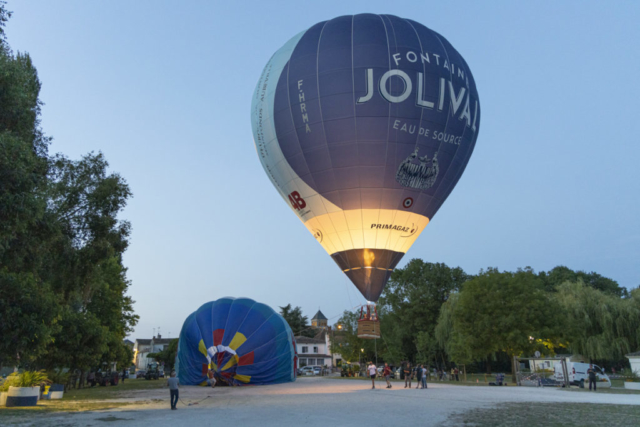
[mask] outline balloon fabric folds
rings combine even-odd
[[[395,267],[433,217],[461,177],[475,146],[480,124],[480,106],[475,82],[467,63],[443,36],[414,21],[390,15],[358,14],[321,22],[295,36],[273,55],[262,72],[253,96],[251,116],[256,150],[267,175],[284,200],[367,300],[376,302]]]
[[[212,371],[217,383],[223,382],[230,385],[263,385],[295,381],[297,358],[294,336],[290,327],[284,318],[267,305],[245,298],[230,298],[226,297],[204,304],[186,319],[180,333],[176,367],[181,384],[188,385],[206,385],[208,371]]]

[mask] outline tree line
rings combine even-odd
[[[108,171],[108,163],[102,154],[88,153],[78,160],[72,160],[62,154],[49,155],[49,148],[52,138],[46,135],[41,126],[40,82],[37,71],[28,53],[12,51],[6,40],[4,26],[11,15],[4,2],[0,4],[0,366],[21,366],[33,369],[67,368],[84,371],[115,361],[121,367],[131,365],[133,351],[122,341],[137,322],[132,300],[126,293],[130,284],[121,258],[128,246],[131,227],[129,222],[118,218],[132,193],[124,178]]]
[[[513,356],[533,356],[536,350],[545,356],[573,353],[608,366],[627,363],[623,355],[640,349],[640,288],[629,291],[613,280],[594,272],[588,273],[559,266],[550,271],[537,273],[529,267],[512,272],[490,268],[471,276],[458,267],[453,268],[441,263],[429,263],[414,258],[404,267],[394,272],[378,303],[382,338],[376,342],[357,338],[357,320],[360,313],[346,311],[339,321],[345,333],[336,351],[352,362],[362,356],[370,361],[374,356],[375,346],[380,360],[396,364],[404,360],[444,367],[465,363],[468,371],[512,370]]]

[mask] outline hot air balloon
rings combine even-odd
[[[199,309],[187,317],[181,330],[176,361],[176,370],[181,383],[187,385],[206,385],[207,373],[212,372],[218,383],[233,385],[256,385],[273,384],[296,381],[297,356],[294,337],[291,329],[284,318],[268,306],[247,298],[231,298],[227,297],[203,304]]]
[[[368,301],[377,301],[393,270],[433,217],[459,180],[474,149],[480,122],[480,106],[474,79],[464,59],[443,36],[412,20],[389,15],[359,14],[321,22],[296,35],[275,53],[264,68],[253,95],[251,117],[256,150],[265,172],[283,199]],[[368,307],[370,318],[376,314]]]

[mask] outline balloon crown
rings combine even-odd
[[[421,190],[425,190],[433,186],[437,178],[439,172],[439,168],[436,151],[432,159],[430,161],[427,155],[418,158],[419,147],[416,147],[414,151],[399,165],[396,175],[396,180],[401,186]],[[417,157],[420,163],[413,162]]]

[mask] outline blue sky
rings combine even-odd
[[[388,13],[415,20],[444,35],[465,58],[475,77],[482,106],[482,124],[475,151],[458,185],[400,265],[413,258],[459,266],[471,274],[490,266],[510,270],[531,265],[537,272],[559,265],[597,272],[631,288],[640,285],[640,118],[640,84],[640,2],[545,1],[541,2],[330,1],[312,2],[114,1],[106,2],[13,0],[7,6],[15,13],[6,28],[11,47],[31,54],[42,80],[43,128],[55,139],[50,150],[77,158],[88,151],[103,151],[113,170],[125,177],[135,194],[122,216],[133,223],[131,245],[125,256],[136,311],[141,317],[133,337],[150,337],[157,326],[175,338],[186,316],[205,302],[224,296],[247,296],[276,307],[289,303],[301,306],[310,318],[319,307],[329,319],[364,300],[277,194],[264,173],[254,150],[250,119],[251,94],[269,57],[294,35],[320,21],[355,12]]]

